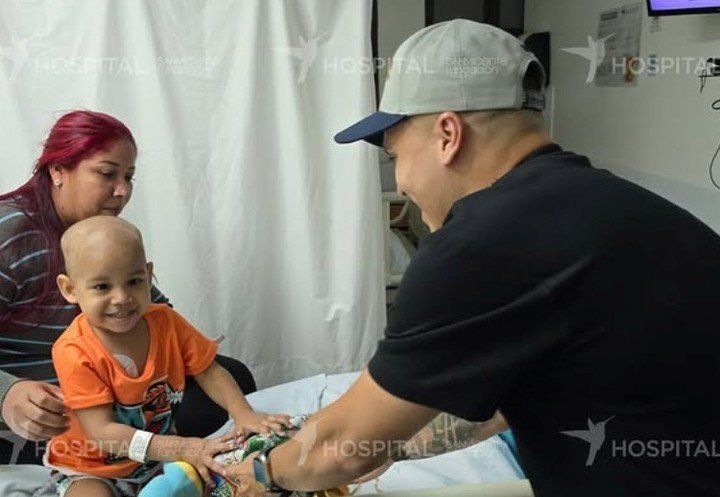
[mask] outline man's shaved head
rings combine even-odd
[[[134,252],[138,257],[142,257],[142,263],[146,261],[141,232],[136,227],[127,221],[113,216],[95,216],[83,220],[76,223],[66,230],[61,239],[61,245],[66,267],[66,273],[72,278],[82,266],[82,261],[86,257],[112,250],[120,250],[125,253]]]

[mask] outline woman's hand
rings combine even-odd
[[[13,432],[27,439],[34,441],[44,440],[62,433],[69,428],[68,410],[64,405],[61,389],[54,385],[46,383],[28,380],[23,380],[13,384],[8,391],[2,403],[2,419]]]
[[[247,411],[240,414],[234,415],[233,418],[239,435],[246,435],[250,433],[259,433],[267,435],[273,432],[281,433],[288,429],[292,429],[293,427],[290,422],[290,416],[281,414],[274,414],[260,413],[252,411]]]

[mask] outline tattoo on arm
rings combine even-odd
[[[480,442],[507,429],[507,424],[499,412],[488,421],[479,423],[467,421],[447,413],[440,414],[430,423],[421,430],[403,446],[399,448],[391,457],[393,461],[399,461],[407,459],[422,459],[462,449]]]

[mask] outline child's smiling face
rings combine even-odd
[[[58,276],[58,284],[67,301],[78,304],[95,331],[106,333],[125,333],[133,330],[146,312],[151,300],[150,293],[152,270],[152,264],[146,262],[142,239],[133,226],[118,218],[104,216],[87,219],[71,227],[63,238],[63,251],[66,259],[67,275]]]

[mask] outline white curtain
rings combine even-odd
[[[25,181],[51,123],[66,110],[82,108],[104,111],[121,119],[132,129],[139,146],[136,192],[124,215],[142,229],[150,258],[154,261],[160,286],[180,312],[209,336],[227,335],[220,352],[246,361],[262,387],[322,372],[340,372],[361,369],[374,349],[385,323],[384,310],[380,189],[376,153],[367,145],[338,146],[331,135],[374,109],[373,75],[368,69],[371,53],[371,0],[1,0],[0,17],[0,191],[9,191]]]

